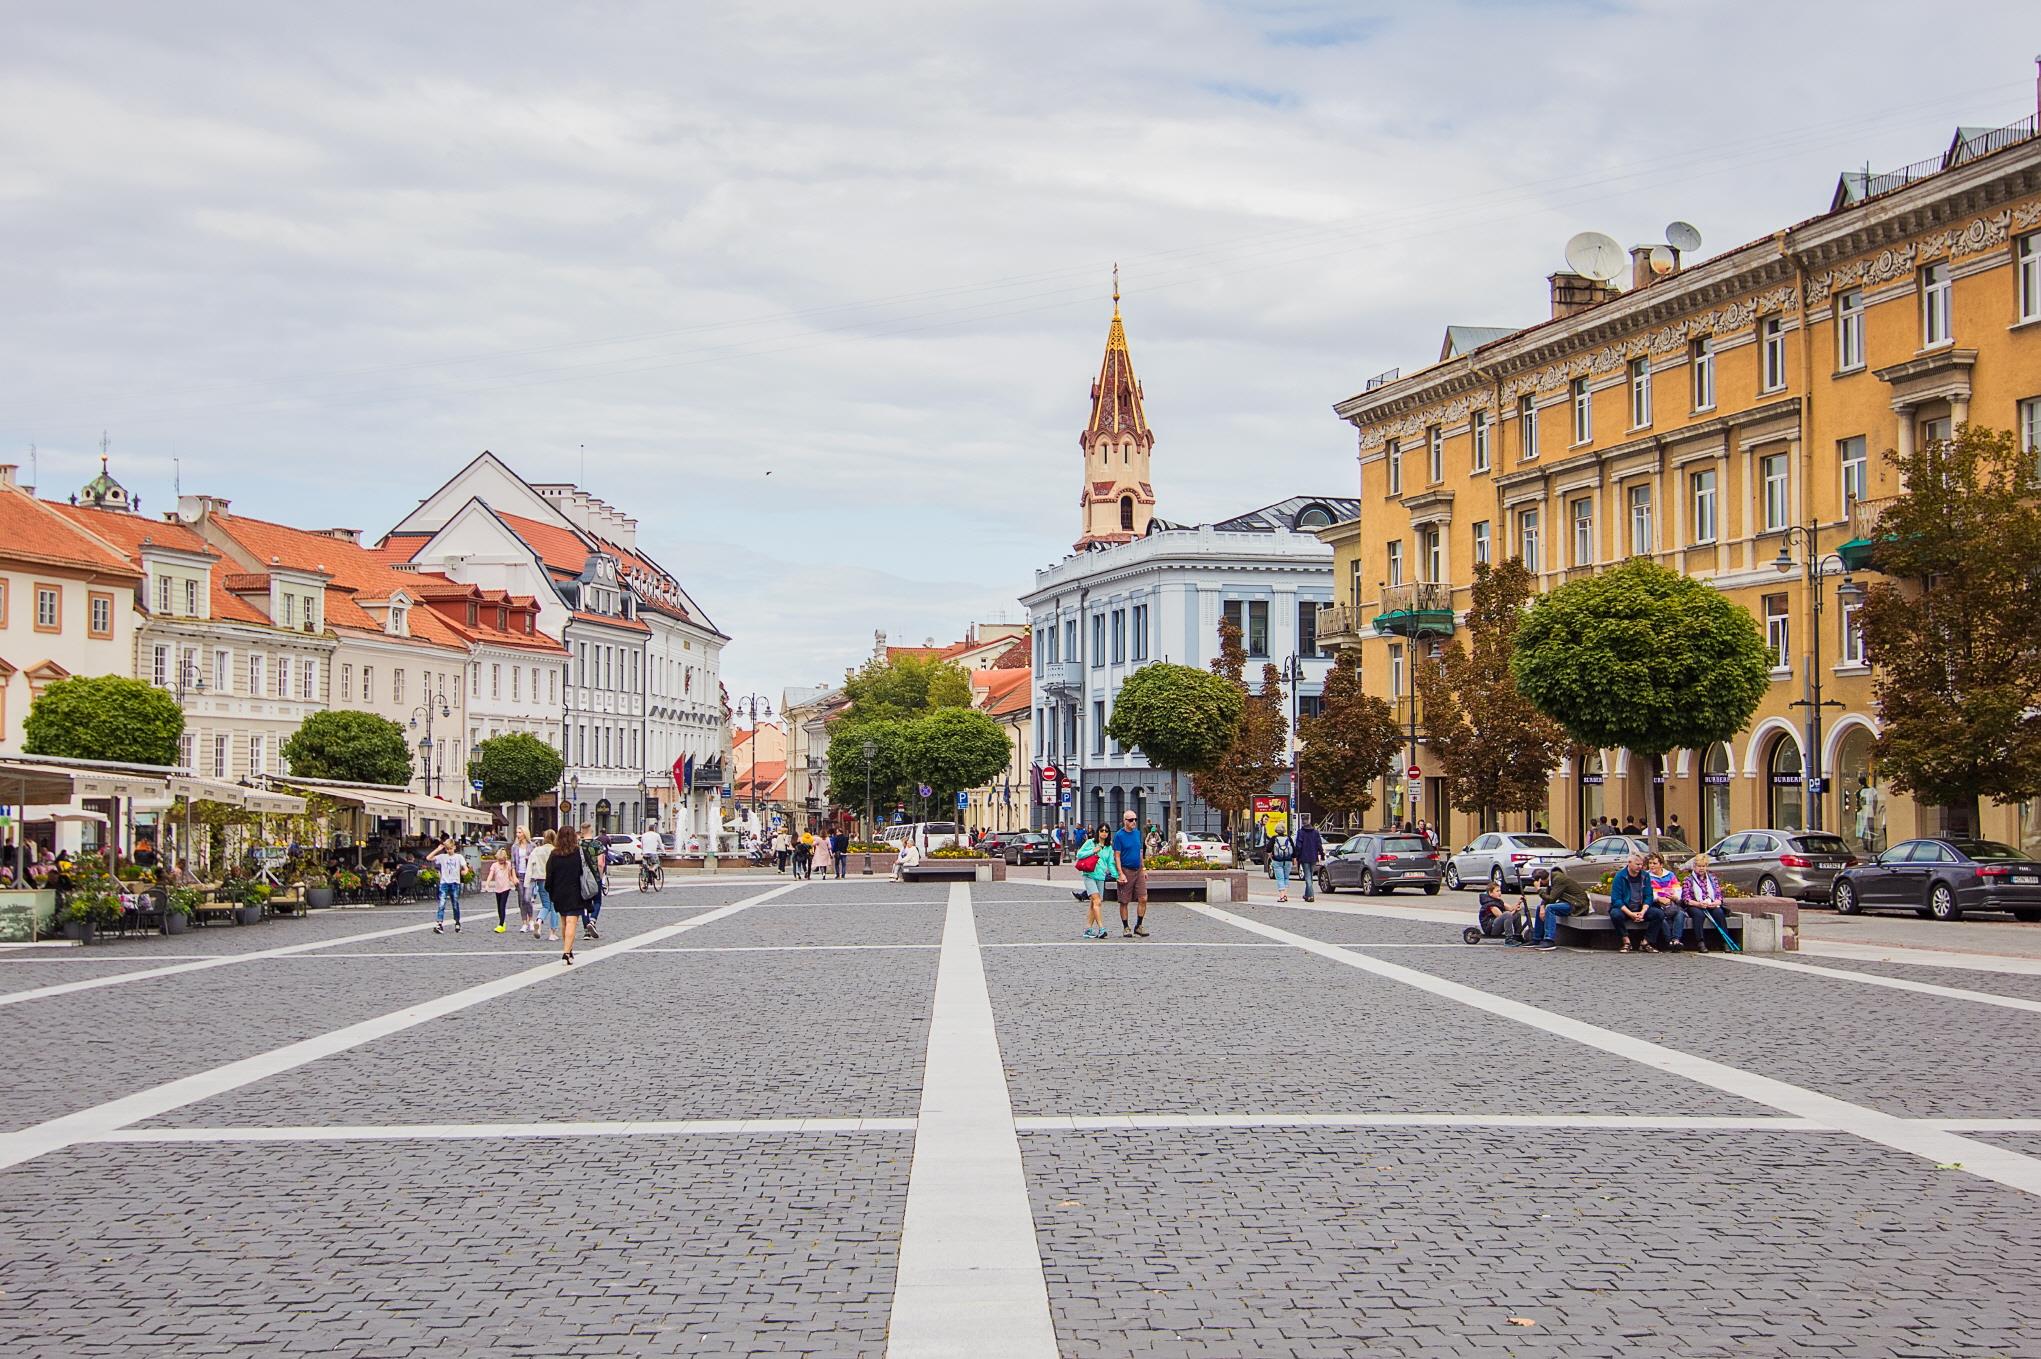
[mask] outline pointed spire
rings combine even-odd
[[[1085,434],[1086,446],[1096,436],[1108,434],[1133,434],[1145,447],[1152,446],[1152,435],[1146,422],[1140,385],[1132,367],[1131,356],[1119,305],[1120,297],[1118,266],[1114,264],[1112,289],[1113,311],[1100,373],[1092,388],[1092,410]]]

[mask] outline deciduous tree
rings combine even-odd
[[[1180,829],[1182,818],[1181,775],[1209,770],[1230,744],[1243,707],[1242,693],[1218,674],[1181,665],[1157,661],[1137,669],[1122,685],[1106,732],[1124,747],[1139,749],[1149,766],[1172,773],[1172,811]]]
[[[51,683],[33,700],[23,726],[24,753],[174,766],[185,717],[171,693],[139,680],[110,675],[97,677],[72,677]]]
[[[1361,817],[1375,804],[1374,784],[1388,772],[1401,748],[1403,737],[1388,702],[1363,690],[1358,650],[1343,649],[1326,677],[1318,715],[1303,717],[1298,724],[1299,762],[1303,785],[1315,802],[1337,816]]]
[[[1452,807],[1478,815],[1482,828],[1492,828],[1501,812],[1532,812],[1545,806],[1549,778],[1566,747],[1565,733],[1519,690],[1510,662],[1525,606],[1531,594],[1531,576],[1520,559],[1512,558],[1498,566],[1475,565],[1464,647],[1459,636],[1446,643],[1439,661],[1421,663],[1415,676],[1428,744],[1443,766]]]
[[[2035,634],[2041,615],[2041,478],[2033,452],[2023,453],[2011,433],[1967,425],[1951,440],[1926,443],[1907,459],[1890,454],[1907,489],[1881,513],[1871,565],[1890,579],[1871,585],[1862,614],[1867,659],[1876,667],[1875,691],[1882,728],[1877,747],[1883,776],[1925,804],[1974,808],[1981,797],[2003,803],[2041,796],[2041,650]]]
[[[359,710],[333,710],[309,715],[281,748],[291,772],[302,777],[407,786],[412,776],[411,750],[404,729],[397,722]]]
[[[500,804],[529,803],[558,785],[565,766],[562,757],[538,737],[522,732],[484,739],[475,749],[468,770],[471,779],[481,782],[480,797],[483,802]]]
[[[1234,844],[1240,844],[1240,814],[1251,807],[1254,796],[1266,794],[1284,767],[1282,760],[1288,725],[1284,712],[1281,673],[1272,665],[1265,665],[1259,692],[1250,690],[1244,681],[1245,655],[1240,627],[1228,618],[1220,623],[1220,652],[1211,665],[1212,672],[1228,682],[1242,698],[1242,709],[1230,742],[1215,764],[1192,781],[1195,793],[1209,805],[1223,812],[1234,834]]]
[[[850,704],[847,716],[860,719],[907,718],[936,707],[969,708],[972,697],[968,675],[956,663],[936,657],[905,653],[884,659],[874,658],[856,671],[847,672],[844,689]]]

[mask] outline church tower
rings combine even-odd
[[[1093,545],[1127,542],[1145,534],[1154,515],[1155,496],[1150,481],[1149,463],[1154,437],[1144,415],[1141,386],[1135,376],[1119,306],[1118,270],[1115,265],[1112,297],[1114,305],[1102,364],[1091,390],[1091,415],[1079,442],[1084,458],[1084,482],[1081,496],[1082,534],[1074,546],[1079,552]]]

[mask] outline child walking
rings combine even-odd
[[[507,932],[507,912],[509,897],[517,885],[509,851],[502,848],[489,864],[485,873],[483,884],[484,889],[495,893],[498,922],[494,932],[501,934]]]
[[[459,934],[461,927],[460,893],[465,860],[454,848],[451,841],[442,841],[431,860],[439,876],[435,933],[444,934],[444,920],[450,904],[452,910],[455,932]]]

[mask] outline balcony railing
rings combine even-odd
[[[1044,687],[1048,689],[1075,692],[1083,688],[1083,667],[1078,661],[1072,660],[1045,662],[1043,674]]]
[[[1414,720],[1420,727],[1422,723],[1422,712],[1416,696],[1412,694],[1405,694],[1391,699],[1390,703],[1396,724],[1400,728],[1408,730],[1412,725]]]
[[[1344,604],[1319,605],[1316,616],[1316,635],[1321,645],[1333,646],[1352,645],[1359,642],[1362,636],[1360,612],[1355,606]]]
[[[1874,174],[1858,171],[1847,172],[1842,176],[1833,199],[1831,211],[1891,193],[1960,165],[2037,136],[2037,116],[2031,116],[2016,123],[1955,142],[1942,154],[1890,172]]]
[[[1439,582],[1418,582],[1385,587],[1379,611],[1374,620],[1374,627],[1378,633],[1415,637],[1426,636],[1449,636],[1454,630],[1454,614],[1451,585]]]
[[[1870,566],[1876,545],[1881,535],[1881,520],[1898,497],[1890,496],[1876,499],[1853,501],[1849,507],[1849,539],[1836,550],[1849,569],[1856,570]]]

